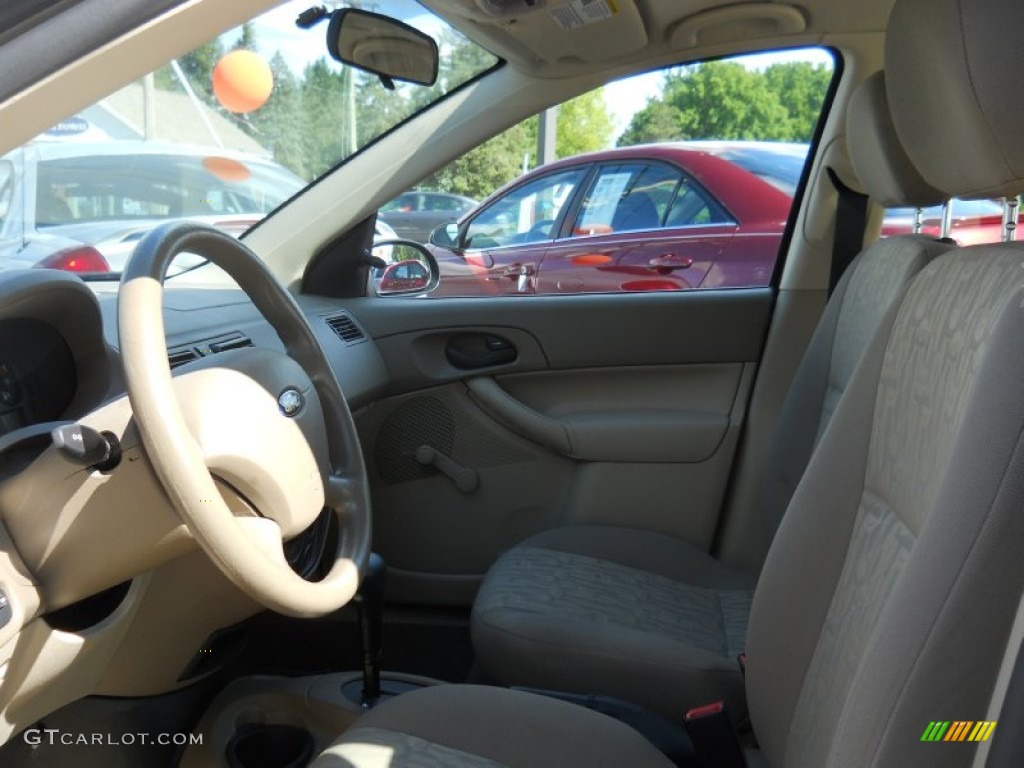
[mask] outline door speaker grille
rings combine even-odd
[[[386,417],[378,434],[374,455],[377,471],[382,481],[389,484],[425,478],[435,474],[436,470],[430,467],[424,467],[417,462],[414,453],[419,446],[426,444],[447,455],[451,455],[455,440],[455,422],[452,411],[436,397],[420,396],[411,399],[399,406]]]
[[[433,467],[424,467],[415,460],[415,450],[422,445],[428,445],[465,467],[478,470],[536,460],[537,453],[525,447],[520,438],[511,435],[484,416],[464,393],[451,387],[434,390],[431,395],[416,395],[396,406],[383,420],[377,433],[373,450],[373,462],[377,476],[386,485],[427,478],[437,474]]]

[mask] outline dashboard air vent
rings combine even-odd
[[[351,316],[346,313],[342,313],[325,318],[328,325],[335,333],[335,334],[347,344],[353,344],[366,339],[365,335],[361,328],[357,325]]]
[[[232,332],[214,338],[169,349],[168,354],[168,361],[172,369],[196,359],[228,350],[255,346],[249,338],[237,332]]]
[[[204,346],[209,349],[209,353],[216,353],[228,350],[249,347],[253,346],[252,341],[248,338],[239,333],[234,333],[207,342]]]
[[[192,347],[182,347],[169,350],[168,355],[168,361],[171,369],[175,368],[199,357],[199,355]]]

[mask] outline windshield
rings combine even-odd
[[[499,62],[493,55],[472,43],[412,0],[387,0],[373,5],[375,11],[404,21],[437,41],[441,56],[437,82],[431,87],[382,81],[380,77],[338,63],[327,54],[325,22],[304,30],[294,22],[311,4],[306,0],[283,4],[201,46],[69,117],[0,159],[0,268],[47,267],[77,271],[87,279],[117,278],[138,240],[153,226],[173,219],[198,219],[238,236],[322,175],[411,116]],[[198,263],[185,253],[176,265],[179,270]]]

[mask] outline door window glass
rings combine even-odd
[[[562,212],[585,173],[585,168],[575,168],[545,176],[517,187],[496,201],[471,220],[464,236],[465,248],[473,250],[523,244],[551,239]]]
[[[427,195],[424,209],[429,211],[458,212],[463,209],[464,205],[458,198],[451,197],[444,195]]]
[[[514,276],[516,294],[565,294],[763,287],[771,283],[835,70],[833,53],[817,47],[755,54],[672,67],[611,82],[520,123],[470,151],[421,182],[425,189],[490,202],[467,213],[459,247],[437,249],[441,283],[432,297],[502,295]],[[584,176],[565,179],[545,166],[568,157],[593,170]],[[549,156],[551,142],[540,142],[541,126],[546,137],[554,136],[554,154]],[[508,191],[496,197],[495,190],[509,184]]]
[[[416,195],[412,193],[406,193],[396,198],[382,206],[381,210],[387,212],[391,212],[395,211],[404,212],[416,210]]]
[[[681,173],[667,165],[658,164],[611,165],[602,168],[591,185],[584,199],[579,217],[573,229],[573,234],[586,235],[655,229],[661,226],[675,190],[681,178]]]
[[[10,161],[0,160],[0,225],[2,225],[7,217],[13,195],[13,167]]]
[[[689,179],[684,179],[679,186],[665,221],[665,227],[699,226],[731,223],[731,218],[721,205],[702,190]]]

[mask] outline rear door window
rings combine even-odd
[[[675,190],[681,178],[681,173],[666,165],[657,164],[608,165],[601,169],[592,183],[584,199],[579,217],[573,229],[573,234],[605,234],[618,231],[637,231],[659,228],[663,222]]]

